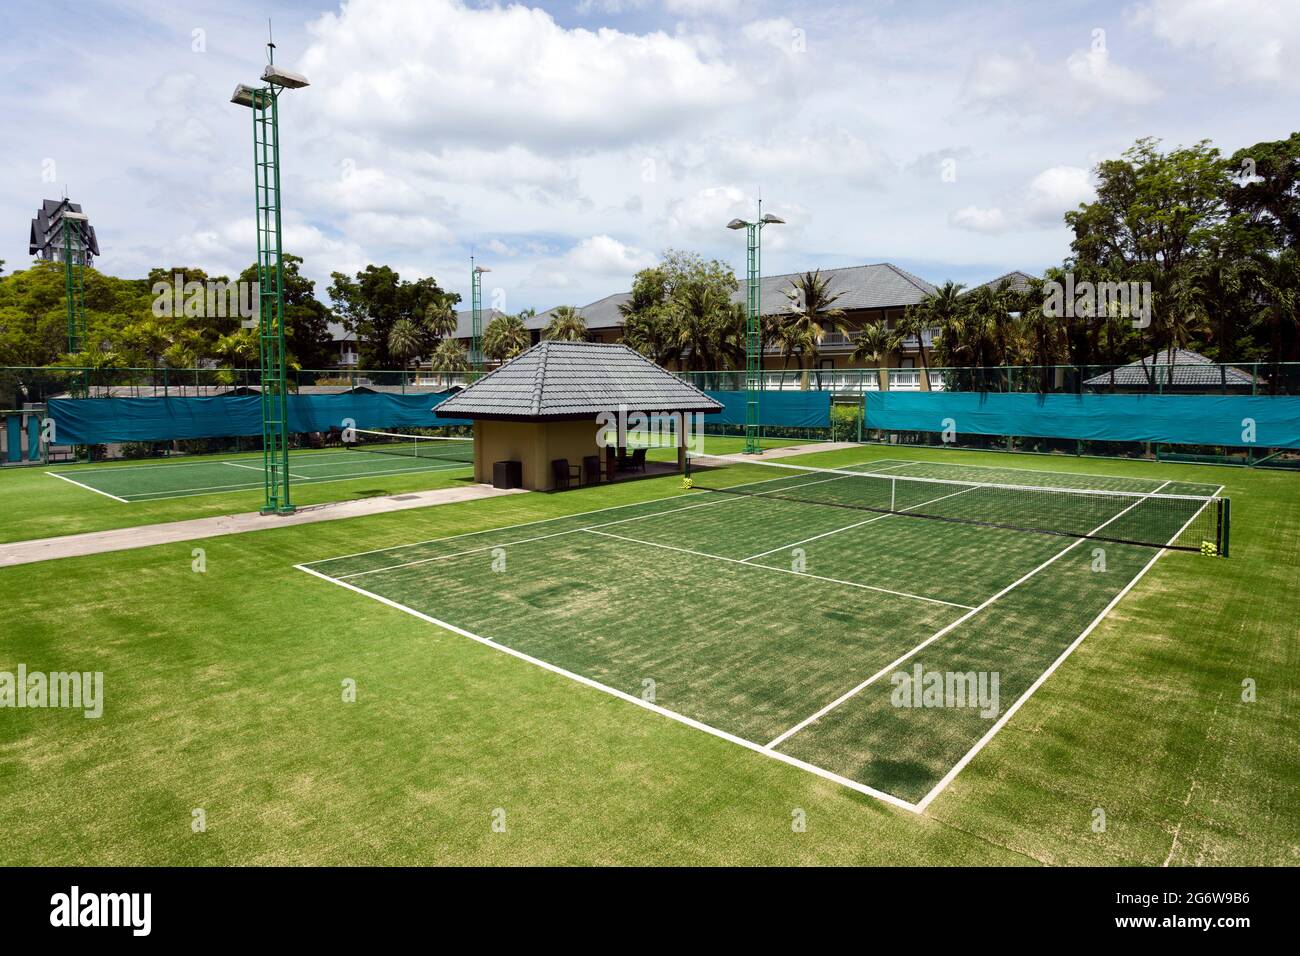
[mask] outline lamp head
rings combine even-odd
[[[734,218],[726,224],[728,229],[737,230],[745,228],[750,224],[738,218]]]
[[[769,213],[762,216],[760,222],[766,224],[785,224],[785,220],[775,215]]]
[[[304,76],[274,64],[268,64],[262,73],[262,81],[289,89],[296,89],[308,86],[309,82]]]

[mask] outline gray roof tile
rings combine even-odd
[[[593,417],[600,412],[617,410],[623,404],[630,411],[688,411],[715,412],[723,406],[696,388],[624,345],[549,340],[539,343],[439,405],[434,413],[441,417],[458,418],[462,417],[544,419]]]
[[[1144,386],[1150,384],[1152,374],[1158,383],[1165,385],[1182,386],[1200,385],[1215,386],[1225,384],[1235,386],[1251,386],[1256,380],[1251,374],[1229,366],[1224,374],[1219,366],[1203,355],[1190,350],[1174,349],[1172,356],[1165,350],[1116,369],[1113,374],[1109,371],[1085,380],[1084,385],[1097,386],[1115,385],[1126,386]]]

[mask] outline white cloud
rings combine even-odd
[[[959,228],[981,233],[994,234],[1005,231],[1008,227],[1005,215],[999,207],[983,208],[972,206],[968,206],[957,210],[951,214],[950,219],[951,224]]]
[[[1033,49],[1023,49],[1013,56],[997,53],[979,57],[974,61],[963,85],[962,98],[970,107],[1018,114],[1034,113],[1040,116],[1055,117],[1065,114],[1081,115],[1105,108],[1142,106],[1154,102],[1162,95],[1158,87],[1142,73],[1113,62],[1103,39],[1101,44],[1072,53],[1061,63],[1043,63]]]
[[[1089,172],[1085,168],[1070,166],[1056,166],[1039,173],[1029,184],[1024,194],[1022,215],[1027,223],[1042,226],[1061,226],[1065,212],[1075,209],[1079,204],[1092,201],[1097,196]]]
[[[1269,84],[1281,81],[1294,88],[1299,76],[1295,66],[1300,57],[1300,13],[1294,0],[1153,0],[1138,7],[1133,20],[1176,48],[1210,55],[1219,80]]]
[[[1052,228],[1062,226],[1064,213],[1095,197],[1095,191],[1087,169],[1071,166],[1056,166],[1038,173],[1026,186],[1007,197],[1007,201],[998,206],[982,207],[971,205],[955,210],[949,217],[950,224],[960,229],[988,235],[994,235],[1017,230]]]
[[[325,14],[312,25],[315,41],[302,59],[303,70],[313,81],[312,107],[322,124],[347,127],[361,124],[383,134],[388,142],[504,147],[517,142],[542,151],[619,143],[630,138],[664,135],[702,121],[747,99],[743,74],[722,62],[704,60],[690,43],[661,32],[633,34],[606,27],[599,30],[564,29],[544,10],[521,6],[469,8],[456,0],[352,0],[338,13]]]

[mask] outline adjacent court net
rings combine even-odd
[[[1228,555],[1229,499],[1213,496],[1145,492],[1033,486],[880,474],[770,462],[739,463],[703,457],[692,464],[691,475],[695,489],[777,500],[1012,530]]]
[[[351,450],[401,456],[418,459],[441,460],[474,463],[474,439],[467,437],[427,436],[361,429],[353,429],[354,441],[345,444]]]

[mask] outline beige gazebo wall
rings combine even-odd
[[[523,487],[532,490],[549,490],[554,487],[550,461],[565,457],[573,465],[580,465],[584,456],[602,453],[596,442],[598,427],[594,419],[590,420],[527,422],[476,419],[474,427],[475,447],[475,475],[477,481],[491,483],[494,462],[504,460],[516,460],[522,463]]]

